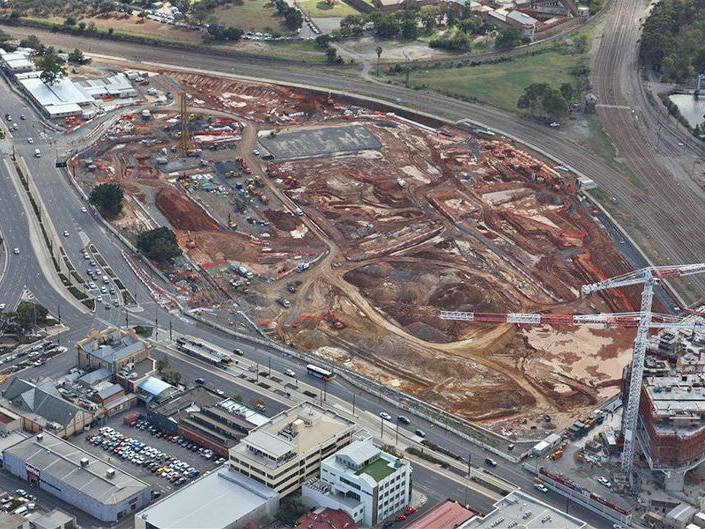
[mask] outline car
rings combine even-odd
[[[102,294],[107,294],[108,291],[106,287],[104,285],[102,288],[101,286],[101,290],[100,288]]]
[[[401,416],[401,415],[397,417],[398,422],[399,422],[406,425],[408,425],[412,422],[405,416]]]
[[[616,523],[612,525],[613,529],[627,529],[626,527],[620,524]]]
[[[220,389],[216,389],[215,392],[220,396],[224,396],[225,394],[225,392],[224,391]]]
[[[19,255],[20,253],[20,252],[19,248],[15,248],[14,247],[13,252],[15,255]]]
[[[85,260],[89,260],[90,259],[90,255],[88,253],[84,253],[83,256]]]
[[[239,356],[244,356],[244,352],[240,349],[238,348],[234,348],[233,351],[233,353]]]
[[[605,478],[601,476],[597,478],[597,480],[598,482],[607,488],[611,488],[611,482]]]
[[[544,493],[548,493],[549,491],[549,490],[544,484],[540,483],[536,483],[534,486],[534,488]]]
[[[8,114],[5,115],[7,116],[5,116],[7,120],[7,121],[11,122],[13,121],[12,117]]]
[[[252,151],[255,156],[259,156],[260,155],[260,151],[257,149],[255,149]]]
[[[27,140],[29,144],[33,144],[34,142],[33,138],[32,137],[28,137],[28,140]]]
[[[416,429],[415,432],[416,435],[423,438],[426,437],[426,433],[425,431],[420,429]]]
[[[201,385],[205,384],[205,380],[206,379],[198,377],[200,378],[196,378],[195,381],[196,384]],[[172,441],[172,438],[169,438],[169,441]]]
[[[387,421],[391,421],[392,419],[391,415],[385,412],[380,412],[379,415],[382,419]]]
[[[103,297],[100,295],[99,296],[98,295],[96,299],[98,302],[102,302],[103,301]]]
[[[411,506],[410,506],[406,508],[404,512],[404,515],[408,516],[413,514],[416,513],[417,509]]]
[[[397,514],[395,518],[396,521],[404,521],[406,520],[406,516],[403,514]]]
[[[104,305],[104,309],[106,310],[110,310],[111,308],[111,306],[109,302],[105,302]]]
[[[493,459],[488,457],[486,458],[485,459],[485,463],[490,466],[492,467],[496,467],[497,466],[497,462]]]
[[[295,377],[296,375],[296,374],[292,369],[286,368],[283,372],[284,374],[290,377]]]
[[[117,307],[121,306],[120,305],[119,299],[118,301],[117,299],[113,301],[113,306]]]
[[[20,120],[24,120],[26,119],[25,115],[20,115]]]
[[[549,127],[556,128],[560,127],[560,123],[553,121],[549,123]]]
[[[81,207],[81,212],[83,213],[87,213],[87,211],[88,211],[86,207],[84,206],[85,207]]]
[[[65,237],[69,237],[69,232],[66,230],[64,230],[63,235]]]
[[[2,303],[0,303],[0,311],[4,310],[6,308],[6,304]]]

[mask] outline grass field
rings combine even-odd
[[[207,20],[216,22],[222,25],[239,27],[246,31],[291,33],[291,31],[285,28],[282,24],[283,18],[276,15],[276,10],[273,3],[268,0],[243,0],[242,5],[229,5],[217,8],[208,16]]]
[[[341,0],[335,0],[333,5],[328,5],[325,0],[296,0],[295,4],[302,12],[311,17],[342,17],[359,14],[359,12]]]
[[[581,56],[573,55],[564,55],[557,52],[549,52],[528,57],[521,57],[509,62],[468,67],[443,69],[435,69],[411,72],[410,83],[414,86],[427,86],[432,89],[469,98],[475,98],[479,101],[507,111],[517,112],[517,102],[524,88],[532,83],[549,82],[556,88],[566,81],[575,85],[575,80],[569,73],[569,69],[576,64]],[[402,78],[396,77],[397,82]]]

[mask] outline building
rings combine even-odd
[[[311,529],[357,529],[357,525],[351,517],[344,511],[333,510],[328,508],[318,508],[307,513],[301,516],[297,522],[296,527]]]
[[[697,512],[697,509],[685,503],[681,503],[666,513],[665,520],[666,525],[674,529],[686,529],[686,528],[694,518]]]
[[[9,409],[0,407],[0,433],[6,435],[10,433],[18,430],[22,428],[22,417],[14,413]]]
[[[92,329],[85,339],[76,342],[78,367],[89,371],[100,368],[108,370],[111,374],[116,375],[123,369],[133,367],[138,363],[149,358],[150,346],[144,341],[139,339],[134,329],[126,330],[110,327],[102,331]]]
[[[411,499],[411,466],[408,461],[391,455],[374,446],[372,435],[364,432],[355,435],[353,442],[327,458],[321,464],[320,479],[313,479],[306,482],[302,489],[302,498],[308,505],[328,507],[345,511],[356,521],[368,525],[375,525],[393,516],[408,506]]]
[[[72,81],[65,77],[50,86],[44,83],[37,72],[34,77],[18,78],[19,85],[34,101],[40,110],[50,119],[82,115],[84,107],[94,104],[93,98],[87,95],[77,88]]]
[[[506,24],[517,28],[520,30],[522,37],[528,38],[532,38],[539,24],[538,20],[520,11],[512,10],[507,13],[505,20]]]
[[[148,404],[153,403],[158,403],[163,402],[171,398],[179,392],[175,387],[164,381],[155,377],[150,376],[143,380],[137,387],[137,395]]]
[[[226,467],[220,467],[135,515],[135,529],[238,529],[248,523],[271,519],[279,508],[278,493]]]
[[[33,436],[3,451],[3,467],[10,473],[47,492],[104,522],[114,522],[143,508],[151,502],[152,490],[148,484],[118,469],[111,468],[108,464],[51,433],[45,432]]]
[[[299,490],[302,484],[311,478],[318,476],[322,461],[351,442],[354,426],[354,422],[344,418],[337,414],[308,402],[304,402],[274,416],[266,423],[255,429],[237,445],[229,450],[229,464],[237,471],[277,491],[282,497]]]
[[[0,529],[31,529],[30,520],[24,516],[0,511]]]
[[[508,527],[499,521],[502,519],[507,523],[519,522],[516,527],[524,527],[528,529],[583,529],[589,527],[586,523],[519,490],[512,492],[494,504],[494,509],[484,516],[477,515],[458,527],[458,529],[492,529],[498,527]]]
[[[11,52],[6,52],[3,49],[0,53],[0,60],[4,70],[13,74],[34,71],[34,63],[30,53],[21,51]]]
[[[76,525],[76,518],[58,509],[54,509],[46,514],[34,513],[28,515],[33,529],[75,529]]]
[[[405,526],[404,529],[456,529],[477,514],[453,500],[447,499],[432,508],[416,519],[410,524]]]
[[[137,95],[136,91],[125,74],[120,73],[106,78],[80,80],[75,83],[84,93],[88,94],[94,98],[110,97],[115,98],[131,98]]]
[[[95,419],[93,413],[65,399],[56,387],[53,381],[47,379],[36,384],[16,377],[10,383],[8,387],[3,393],[3,397],[0,402],[15,415],[19,415],[22,419],[22,428],[30,432],[37,432],[47,430],[60,437],[67,437],[81,431]]]

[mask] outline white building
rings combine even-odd
[[[303,485],[302,492],[303,499],[307,504],[344,510],[357,522],[367,525],[375,525],[403,510],[409,504],[411,497],[411,478],[412,468],[408,461],[391,455],[374,446],[372,436],[365,432],[354,436],[354,442],[322,461],[320,479],[310,480]]]
[[[266,423],[254,429],[238,444],[229,450],[229,463],[233,469],[275,490],[283,497],[299,490],[303,483],[319,474],[321,461],[350,443],[355,424],[332,411],[323,409],[310,402],[304,402],[274,416]]]

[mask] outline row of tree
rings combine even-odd
[[[575,95],[573,86],[569,83],[563,83],[558,90],[546,83],[533,83],[525,88],[517,103],[518,108],[525,110],[535,117],[546,119],[554,120],[566,117],[569,112],[569,103]]]

